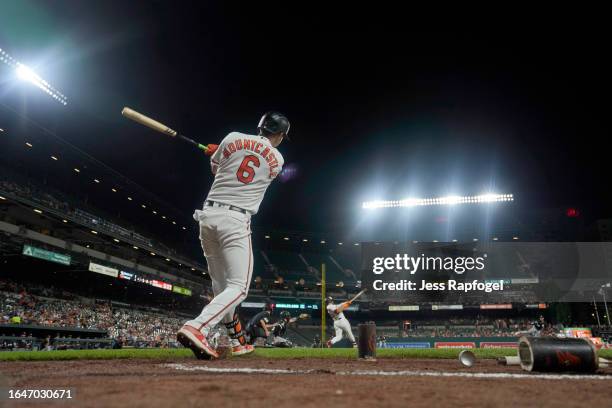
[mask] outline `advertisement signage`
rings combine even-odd
[[[388,309],[390,311],[419,311],[419,306],[417,305],[390,305]]]
[[[534,278],[515,278],[511,279],[511,283],[514,284],[537,284],[539,283],[539,279],[536,277]]]
[[[480,304],[480,309],[512,309],[512,304],[482,304],[481,306]]]
[[[463,305],[432,305],[432,310],[461,310],[463,309]]]
[[[171,288],[173,292],[188,296],[192,296],[192,291],[189,289],[181,287],[175,285]]]
[[[429,342],[407,342],[403,343],[401,342],[399,343],[391,342],[386,344],[385,348],[406,349],[424,349],[429,348],[431,347]]]
[[[65,265],[71,265],[71,256],[49,251],[28,245],[24,245],[22,252],[23,255],[32,257]]]
[[[517,348],[518,346],[519,345],[515,342],[480,342],[480,348]]]
[[[528,309],[546,309],[547,307],[548,306],[544,303],[541,303],[537,304],[527,304],[524,306]]]
[[[434,345],[435,348],[440,348],[461,349],[469,349],[476,348],[476,346],[475,342],[435,342]]]
[[[124,271],[120,271],[118,277],[121,279],[129,280],[133,280],[135,275],[136,274]]]
[[[314,304],[306,304],[284,303],[276,303],[275,306],[276,308],[285,309],[305,309],[318,310],[318,305]],[[356,309],[351,309],[352,306],[346,309],[347,310],[358,310],[355,308]]]
[[[110,276],[117,278],[119,273],[118,269],[113,268],[90,262],[89,267],[89,271]]]
[[[171,291],[172,289],[172,285],[162,281],[156,280],[152,280],[150,284],[155,287],[162,289]]]
[[[261,302],[243,302],[240,306],[243,308],[263,308],[265,305],[265,303]]]

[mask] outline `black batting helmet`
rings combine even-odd
[[[270,299],[266,299],[264,307],[264,311],[274,312],[275,304]]]
[[[326,303],[333,303],[333,297],[329,296],[327,296],[326,299]]]
[[[264,114],[261,119],[258,125],[258,130],[264,135],[269,135],[274,134],[281,133],[289,139],[288,134],[290,128],[290,124],[287,118],[282,113],[271,111]]]

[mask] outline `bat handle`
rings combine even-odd
[[[201,144],[197,142],[192,139],[180,134],[176,135],[183,140],[194,145],[198,148],[202,150],[206,153],[208,151],[208,147],[205,145]]]

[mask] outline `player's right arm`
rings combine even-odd
[[[215,151],[211,156],[210,163],[211,161],[211,170],[214,175],[216,175],[218,169],[221,163],[223,157],[223,153],[228,143],[228,139],[231,138],[234,132],[227,135],[220,143]]]
[[[345,310],[350,306],[350,301],[349,303],[348,301],[341,304],[336,308],[336,312],[338,313],[342,313]]]
[[[223,149],[225,139],[224,139],[211,156],[210,162],[211,164],[211,170],[214,176],[216,174],[219,167]]]
[[[262,319],[261,321],[260,319],[260,324],[264,331],[267,338],[269,336],[270,330],[274,325],[269,325],[266,323],[266,319]]]

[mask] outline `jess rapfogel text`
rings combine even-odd
[[[403,280],[396,282],[384,282],[381,280],[375,280],[372,284],[373,289],[377,291],[461,291],[465,292],[476,291],[483,291],[489,293],[495,291],[504,291],[504,280],[483,282],[476,280],[466,282],[462,282],[454,280],[449,280],[445,282],[431,282],[423,280],[416,282],[408,280]]]

